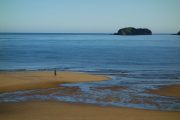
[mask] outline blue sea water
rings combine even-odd
[[[55,68],[58,70],[73,71],[88,72],[96,74],[103,74],[111,77],[112,79],[108,81],[71,84],[64,84],[64,86],[77,86],[81,89],[79,94],[68,95],[64,96],[59,92],[44,96],[40,95],[32,96],[31,97],[39,99],[53,99],[63,101],[87,103],[90,103],[102,105],[106,105],[130,107],[139,108],[161,110],[173,110],[180,111],[180,100],[179,98],[154,95],[144,92],[148,89],[155,89],[163,85],[180,84],[180,37],[175,35],[162,35],[140,36],[118,36],[107,34],[0,34],[0,71],[7,71],[40,70],[52,70]],[[18,101],[30,99],[26,94],[32,91],[27,91],[21,92],[19,91],[14,93],[6,93],[0,94],[0,102],[13,101]],[[124,86],[128,88],[123,90],[105,90],[93,89],[96,87],[103,87],[105,86]],[[111,99],[106,100],[110,95]]]

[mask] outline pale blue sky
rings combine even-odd
[[[146,27],[151,29],[155,33],[172,33],[176,32],[180,30],[180,0],[0,0],[0,32],[105,32],[112,33],[118,30],[118,28],[126,27],[130,26],[137,27]]]

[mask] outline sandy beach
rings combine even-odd
[[[109,80],[112,79],[106,76],[96,75],[92,75],[83,73],[73,72],[57,72],[57,73],[56,77],[53,72],[54,71],[39,71],[35,72],[31,71],[26,71],[28,72],[0,72],[0,92],[7,92],[19,90],[27,90],[34,89],[49,88],[53,88],[57,86],[58,84],[63,83],[82,82],[89,82],[107,80]]]
[[[145,110],[135,109],[125,108],[105,107],[100,107],[92,105],[72,104],[68,103],[54,102],[26,102],[28,103],[4,104],[0,104],[0,119],[3,120],[55,120],[122,120],[173,120],[179,120],[180,116],[179,112],[169,112],[155,111]]]
[[[148,110],[117,107],[106,107],[91,105],[80,104],[68,103],[52,101],[28,101],[30,102],[10,103],[0,103],[0,120],[57,120],[121,120],[119,119],[126,120],[176,120],[180,119],[180,115],[179,112],[154,111]],[[83,82],[96,81],[109,80],[110,78],[106,76],[96,75],[92,75],[84,73],[66,72],[57,72],[57,76],[54,76],[53,71],[34,72],[33,71],[29,72],[0,72],[0,92],[8,92],[18,90],[24,90],[33,89],[46,88],[55,87],[60,83]],[[170,92],[171,86],[167,89],[159,89],[160,92],[168,89],[169,93],[174,94],[174,90]],[[173,87],[173,89],[179,89],[179,87]]]

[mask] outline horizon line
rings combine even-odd
[[[105,32],[0,32],[0,34],[65,34],[70,35],[70,34],[74,35],[83,34],[90,34],[88,35],[93,34],[103,34],[101,35],[105,34],[108,35],[112,35],[115,33]],[[177,33],[152,33],[152,35],[170,35],[175,34]]]

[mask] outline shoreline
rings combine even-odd
[[[62,120],[117,120],[121,119],[126,120],[165,120],[180,119],[180,112],[176,111],[166,111],[150,110],[131,108],[121,107],[103,106],[99,106],[90,104],[76,103],[71,103],[55,101],[36,101],[30,100],[30,101],[15,103],[0,103],[0,119],[5,120],[24,120],[26,117],[26,120],[43,120],[48,119],[57,120],[61,119]],[[106,76],[89,74],[86,73],[57,71],[57,75],[55,77],[53,71],[19,71],[17,72],[0,72],[0,93],[5,92],[10,92],[18,90],[27,90],[45,88],[56,88],[59,84],[64,83],[87,82],[110,80],[110,78]],[[113,88],[115,89],[121,89],[119,88]],[[101,88],[106,90],[106,88]],[[108,88],[108,89],[112,89],[112,88]],[[74,90],[76,89],[71,89]]]
[[[117,120],[121,119],[126,120],[145,120],[143,119],[150,120],[176,120],[180,119],[180,115],[179,112],[160,111],[156,111],[139,109],[128,108],[118,107],[120,108],[114,107],[108,107],[83,104],[74,103],[70,103],[51,101],[36,101],[32,102],[14,103],[10,103],[0,104],[0,119],[5,120],[12,120],[12,118],[15,120],[22,120],[26,117],[26,120],[36,120],[34,119],[43,120],[47,119],[50,120],[79,120]]]
[[[29,90],[34,89],[49,88],[53,88],[58,86],[59,84],[64,83],[68,83],[85,82],[91,82],[100,81],[109,80],[112,78],[105,76],[99,75],[95,75],[87,73],[73,72],[57,71],[57,75],[55,76],[53,72],[55,71],[17,71],[15,72],[0,72],[0,93],[5,92],[10,92],[20,90]]]

